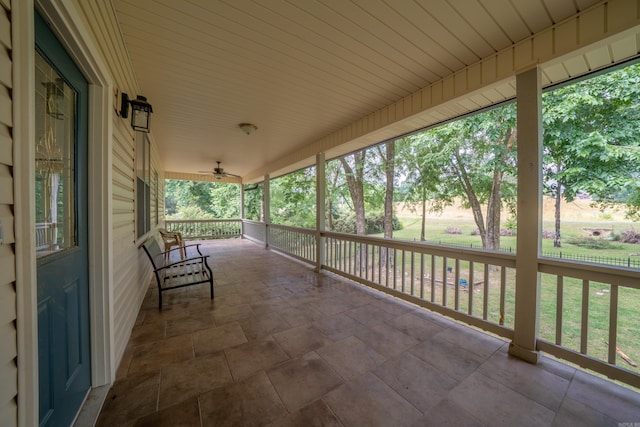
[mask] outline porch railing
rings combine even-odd
[[[540,337],[537,342],[537,349],[633,385],[640,388],[640,347],[639,343],[640,315],[637,303],[640,299],[640,275],[637,270],[542,258],[539,262],[538,269],[542,276]]]
[[[247,238],[253,241],[261,243],[266,243],[267,233],[267,225],[263,222],[254,221],[248,220],[243,220],[243,237]]]
[[[325,269],[440,313],[507,338],[512,338],[513,330],[515,283],[515,255],[502,253],[489,253],[473,249],[463,249],[427,244],[330,232],[325,232]]]
[[[165,220],[165,226],[168,231],[176,231],[180,232],[185,240],[230,238],[242,236],[242,220],[238,219],[213,219],[211,220]]]
[[[274,248],[279,251],[287,254],[302,261],[311,263],[315,263],[316,259],[316,231],[308,229],[273,224],[269,224],[267,229],[268,231],[268,243],[270,248]]]
[[[325,264],[322,268],[511,340],[514,335],[516,254],[451,247],[329,232],[324,232],[325,244]],[[640,313],[636,304],[640,297],[640,273],[630,268],[604,266],[565,260],[539,258],[538,269],[541,276],[540,328],[537,349],[640,388],[640,352],[639,337]]]

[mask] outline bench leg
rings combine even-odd
[[[162,308],[162,292],[159,288],[158,293],[159,291],[159,310],[163,309]]]

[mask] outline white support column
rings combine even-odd
[[[269,247],[269,236],[270,214],[270,179],[269,174],[264,175],[263,196],[263,207],[264,211],[263,213],[264,217],[265,229],[265,247]]]
[[[244,185],[242,182],[240,185],[240,217],[241,219],[245,219],[245,192]]]
[[[537,67],[517,74],[517,107],[518,173],[516,278],[514,337],[509,349],[510,354],[531,363],[538,363],[541,354],[536,350],[536,342],[539,330],[540,285],[540,276],[538,272],[538,258],[541,247],[542,215],[542,119],[541,96],[541,70]]]
[[[326,205],[325,199],[326,197],[326,168],[325,153],[321,152],[316,155],[316,266],[315,271],[319,273],[324,263],[325,265],[325,257],[324,238],[320,234],[325,231]]]
[[[244,227],[245,211],[245,194],[244,183],[240,183],[240,208],[241,230],[241,238],[244,238],[245,231]]]

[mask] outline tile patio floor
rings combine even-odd
[[[206,284],[165,293],[163,311],[157,310],[157,291],[151,287],[141,309],[114,384],[108,395],[98,421],[99,426],[477,426],[617,426],[621,423],[640,423],[640,394],[545,357],[540,365],[530,365],[507,355],[507,342],[466,327],[435,314],[325,273],[317,275],[310,268],[245,240],[208,241],[202,246],[212,257],[216,298],[210,302]]]

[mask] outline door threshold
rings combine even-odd
[[[74,427],[93,427],[96,423],[101,410],[106,398],[111,385],[107,384],[102,386],[96,387],[91,389],[81,407],[73,424]]]

